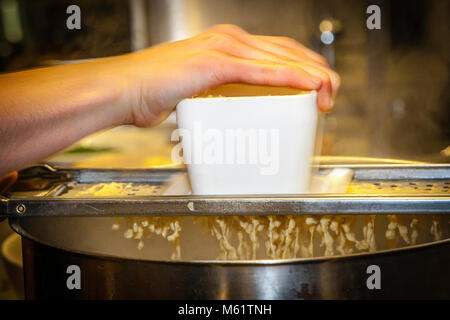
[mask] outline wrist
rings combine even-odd
[[[101,103],[105,111],[104,114],[107,126],[110,127],[121,125],[133,124],[133,116],[131,106],[137,94],[135,86],[133,84],[127,71],[127,62],[124,56],[117,56],[97,60],[92,62],[98,65],[92,69],[97,71],[97,80],[101,96],[105,98]]]

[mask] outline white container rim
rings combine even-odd
[[[297,98],[300,96],[310,97],[311,96],[316,96],[317,94],[316,90],[312,90],[305,93],[292,94],[286,95],[270,95],[252,96],[230,97],[225,97],[221,96],[217,97],[198,97],[186,98],[180,101],[180,102],[185,101],[200,101],[221,100],[256,100],[264,98],[268,98],[287,99]]]

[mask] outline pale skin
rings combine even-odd
[[[183,98],[191,97],[222,84],[239,82],[259,85],[282,86],[318,91],[318,106],[321,111],[330,111],[340,83],[340,78],[329,66],[326,59],[290,38],[252,35],[234,25],[220,25],[189,39],[155,46],[138,52],[80,63],[0,75],[0,177],[55,154],[86,136],[100,130],[124,124],[132,124],[142,127],[153,126],[163,120]]]

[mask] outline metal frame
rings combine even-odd
[[[215,196],[132,196],[108,198],[58,198],[54,195],[62,190],[67,182],[89,183],[112,182],[132,182],[162,185],[174,174],[181,172],[185,169],[90,169],[54,168],[47,166],[32,167],[24,172],[18,179],[33,178],[44,176],[46,180],[53,176],[55,183],[45,196],[26,198],[15,198],[13,193],[9,198],[4,197],[0,198],[0,217],[53,216],[82,216],[86,217],[113,216],[210,215],[274,215],[297,214],[377,214],[450,213],[450,195],[420,194],[403,194],[399,195],[381,194],[366,195],[344,194],[273,195]],[[408,164],[384,165],[331,165],[319,166],[320,171],[340,167],[351,168],[354,172],[354,181],[417,181],[424,180],[437,182],[450,179],[450,165],[426,165]]]

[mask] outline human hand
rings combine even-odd
[[[185,40],[163,44],[134,53],[118,57],[121,75],[125,77],[130,92],[127,117],[127,122],[140,126],[151,126],[164,119],[181,99],[190,97],[222,84],[239,82],[251,84],[275,86],[285,86],[301,89],[318,91],[318,106],[321,111],[331,110],[340,82],[340,77],[329,66],[325,58],[290,38],[252,35],[234,25],[218,25],[201,34]]]

